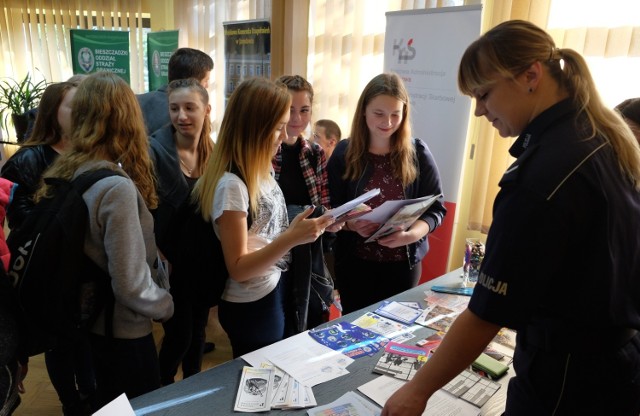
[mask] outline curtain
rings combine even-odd
[[[325,118],[334,120],[341,128],[344,137],[348,136],[353,115],[360,95],[365,85],[375,76],[383,71],[384,37],[386,25],[385,12],[443,7],[458,6],[466,3],[477,4],[479,1],[444,0],[377,0],[374,8],[369,0],[310,0],[307,66],[306,77],[313,86],[315,94],[314,103],[314,120]]]
[[[640,85],[636,84],[637,75],[640,71],[640,26],[625,25],[632,15],[637,17],[638,7],[635,2],[619,0],[606,6],[614,10],[613,18],[606,21],[609,27],[599,26],[584,26],[589,18],[577,17],[578,12],[591,15],[596,20],[607,11],[580,3],[571,8],[567,0],[514,0],[489,2],[485,6],[485,18],[483,22],[483,32],[503,21],[511,19],[521,19],[528,20],[546,29],[554,39],[558,48],[571,48],[582,54],[587,61],[603,100],[612,107],[626,98],[640,95]],[[476,119],[471,123],[470,132],[471,142],[475,149],[474,159],[470,163],[473,167],[472,179],[467,189],[469,209],[468,221],[461,220],[461,224],[467,224],[466,230],[487,233],[492,221],[492,205],[499,189],[497,185],[504,171],[514,161],[508,153],[508,149],[515,139],[502,139],[485,119]],[[562,11],[554,6],[567,6]],[[619,21],[623,26],[617,26]]]
[[[272,5],[270,0],[186,0],[174,2],[174,11],[175,27],[180,28],[179,46],[186,46],[204,51],[214,59],[214,71],[212,71],[209,86],[210,101],[214,108],[211,117],[214,132],[217,132],[224,108],[224,35],[223,22],[262,19],[271,20]]]
[[[0,78],[9,77],[20,80],[29,72],[36,82],[44,79],[48,82],[62,81],[73,75],[69,33],[69,29],[91,29],[128,31],[130,35],[131,86],[134,91],[144,90],[143,55],[143,17],[149,18],[142,12],[142,0],[15,0],[0,0],[0,62]],[[14,134],[11,128],[7,133]]]
[[[142,45],[143,36],[142,29],[143,17],[141,0],[92,0],[88,1],[70,0],[0,0],[0,39],[2,47],[0,54],[2,65],[0,69],[0,77],[22,78],[27,72],[33,73],[34,78],[45,79],[49,82],[65,80],[72,75],[72,68],[69,33],[70,29],[124,30],[130,32],[131,64],[131,83],[134,90],[144,87],[142,75],[143,60]]]

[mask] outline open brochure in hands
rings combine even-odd
[[[321,217],[332,216],[335,220],[335,222],[340,222],[356,218],[370,210],[370,208],[363,204],[380,193],[380,189],[376,188],[367,192],[340,206],[327,211]]]
[[[373,242],[383,237],[399,231],[405,231],[415,223],[420,217],[436,200],[442,196],[442,194],[430,196],[416,200],[407,200],[408,204],[402,206],[378,228],[378,230],[365,241],[366,243]],[[367,219],[368,215],[364,214],[360,219]],[[402,201],[386,201],[389,202],[404,202]],[[383,204],[376,209],[385,205]],[[374,210],[369,214],[373,214]]]

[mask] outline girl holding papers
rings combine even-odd
[[[410,99],[400,76],[385,73],[377,76],[368,83],[359,99],[353,120],[350,138],[340,141],[328,163],[330,198],[332,206],[336,207],[372,189],[380,188],[380,194],[367,202],[373,209],[388,200],[401,200],[441,194],[442,190],[439,173],[434,159],[426,144],[422,140],[412,137],[410,126]],[[417,285],[421,274],[421,261],[428,250],[427,235],[440,225],[446,212],[440,197],[409,229],[391,234],[367,244],[366,239],[375,232],[381,224],[358,219],[347,221],[337,238],[335,256],[335,270],[344,314],[370,305]]]
[[[283,194],[273,177],[272,158],[287,135],[286,126],[289,119],[291,97],[285,86],[276,84],[263,78],[255,78],[241,82],[229,99],[221,125],[216,145],[203,175],[196,184],[194,190],[202,215],[213,224],[214,231],[220,240],[229,276],[219,307],[219,321],[229,337],[234,358],[282,339],[285,333],[284,274],[288,266],[289,252],[294,246],[315,241],[333,221],[333,217],[306,219],[313,211],[313,207],[306,209],[289,223]]]

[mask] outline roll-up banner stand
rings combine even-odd
[[[447,212],[442,226],[429,236],[430,251],[423,261],[421,283],[446,273],[460,188],[471,102],[468,97],[461,95],[457,87],[457,75],[460,59],[467,46],[479,37],[481,23],[481,6],[471,6],[451,7],[386,13],[387,21],[384,52],[384,72],[394,72],[402,76],[411,98],[413,135],[425,141],[434,155],[441,177]]]
[[[149,82],[149,91],[153,91],[164,85],[168,84],[168,62],[173,52],[178,48],[179,30],[169,30],[171,31],[148,32],[147,39],[148,72]]]

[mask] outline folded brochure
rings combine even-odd
[[[338,207],[329,210],[325,212],[322,216],[332,216],[338,222],[348,216],[354,211],[362,210],[361,204],[363,204],[380,193],[380,188],[376,188],[369,191]]]
[[[378,230],[365,241],[366,243],[373,242],[383,237],[396,232],[406,230],[414,224],[416,220],[418,220],[441,195],[433,195],[428,197],[419,199],[418,201],[402,206],[378,228]],[[366,214],[360,217],[362,219],[366,219],[367,215]]]

